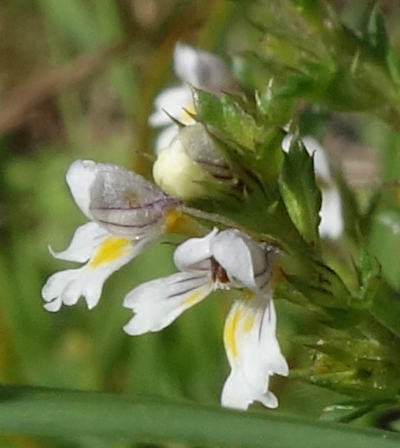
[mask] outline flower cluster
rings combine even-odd
[[[168,233],[180,233],[178,223],[185,219],[185,207],[183,202],[206,195],[205,184],[212,182],[235,182],[233,173],[218,145],[203,124],[195,122],[192,115],[194,108],[191,86],[217,94],[234,88],[234,83],[225,64],[215,56],[178,43],[174,55],[174,69],[184,84],[167,90],[156,98],[156,111],[149,119],[153,126],[169,126],[162,131],[156,144],[158,155],[152,171],[158,187],[134,173],[114,165],[78,160],[71,165],[65,178],[77,205],[90,221],[77,229],[68,248],[61,252],[50,251],[55,258],[83,263],[82,267],[57,272],[49,278],[42,291],[46,310],[57,311],[64,305],[75,305],[82,296],[90,309],[99,302],[104,282],[111,274],[134,258],[162,235]],[[276,316],[273,300],[277,248],[257,241],[242,231],[226,226],[222,229],[214,228],[198,237],[186,239],[174,252],[173,259],[178,272],[163,278],[151,280],[135,288],[126,295],[123,304],[135,314],[123,328],[130,336],[162,330],[188,309],[205,299],[211,292],[220,289],[233,289],[237,291],[237,297],[227,317],[224,332],[224,343],[231,371],[224,385],[221,400],[224,406],[246,410],[255,400],[273,409],[278,403],[276,397],[269,389],[269,377],[275,374],[287,376],[288,366],[281,352],[276,336]],[[320,232],[336,238],[341,231],[341,216],[336,209],[326,205],[327,214],[337,214],[336,221],[330,217],[327,221],[335,223],[335,229],[325,227],[323,215]],[[324,181],[331,180],[324,154],[320,151],[315,156],[317,172]],[[182,123],[182,130],[171,118]]]
[[[139,286],[128,293],[124,300],[124,306],[133,310],[136,315],[123,327],[128,334],[135,335],[162,329],[171,323],[184,311],[202,300],[214,290],[236,288],[242,291],[241,296],[234,304],[225,324],[224,341],[232,371],[223,389],[222,405],[244,409],[256,399],[269,407],[277,407],[277,399],[268,389],[269,376],[276,374],[287,375],[288,368],[276,338],[276,319],[272,296],[272,274],[276,252],[274,248],[254,241],[247,235],[235,229],[219,230],[215,228],[204,237],[188,239],[177,248],[174,254],[174,262],[180,272],[164,278],[150,281]],[[83,296],[89,308],[93,308],[98,302],[104,281],[115,271],[131,260],[164,233],[174,231],[174,217],[181,207],[181,202],[167,195],[157,187],[136,174],[114,165],[97,163],[90,161],[75,161],[67,171],[67,183],[78,206],[91,221],[77,229],[68,248],[61,252],[51,252],[56,258],[84,263],[83,267],[57,272],[49,278],[42,291],[46,310],[58,311],[62,304],[73,305]]]

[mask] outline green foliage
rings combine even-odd
[[[185,403],[180,404],[151,402],[136,402],[124,396],[55,390],[22,388],[3,388],[0,393],[3,404],[0,408],[0,430],[9,432],[18,431],[27,434],[31,434],[62,437],[69,440],[84,436],[101,436],[111,440],[132,440],[136,442],[157,443],[161,442],[199,444],[203,446],[229,446],[262,448],[266,446],[288,448],[319,448],[323,439],[326,447],[359,448],[379,447],[384,448],[397,447],[400,440],[399,436],[388,432],[355,428],[337,424],[314,422],[298,418],[276,415],[267,415],[260,413],[242,413],[219,408],[195,406]]]
[[[273,0],[227,3],[218,1],[205,5],[215,16],[200,15],[191,2],[159,2],[156,15],[107,0],[33,2],[20,0],[4,8],[9,22],[23,25],[23,44],[13,42],[15,30],[7,28],[0,54],[4,60],[0,74],[2,104],[7,105],[8,85],[18,84],[29,73],[47,73],[49,61],[60,66],[93,51],[129,41],[132,49],[118,59],[108,59],[104,73],[94,73],[62,93],[41,91],[40,106],[32,109],[13,132],[0,138],[1,197],[0,251],[0,380],[5,383],[53,387],[58,389],[4,387],[0,392],[0,431],[33,435],[54,438],[37,442],[42,446],[64,446],[67,439],[80,446],[130,446],[134,443],[183,443],[195,446],[320,447],[322,439],[327,447],[398,447],[399,436],[350,426],[374,426],[382,413],[399,403],[400,349],[400,204],[398,190],[400,163],[400,62],[395,25],[388,23],[375,2],[343,4],[346,24],[329,3],[311,0]],[[50,243],[56,250],[64,247],[83,218],[73,204],[62,181],[70,161],[86,158],[116,163],[144,171],[137,158],[151,148],[147,119],[155,93],[167,79],[172,41],[195,39],[190,33],[201,25],[201,41],[230,49],[241,91],[218,94],[195,90],[196,120],[204,124],[231,168],[234,180],[206,185],[210,197],[189,203],[210,219],[204,224],[240,228],[256,239],[281,248],[276,284],[280,344],[291,367],[291,378],[276,382],[281,408],[277,411],[239,413],[216,408],[227,369],[220,332],[230,303],[216,294],[162,333],[129,339],[120,329],[131,315],[119,302],[137,284],[172,272],[171,252],[182,237],[166,238],[107,282],[100,305],[90,312],[78,306],[51,316],[41,308],[40,289],[47,275],[66,266],[50,258],[45,247]],[[299,137],[294,139],[288,154],[281,147],[288,128],[329,140],[343,129],[336,125],[338,114],[357,134],[357,145],[374,146],[383,164],[377,180],[367,178],[359,185],[343,170],[324,185]],[[334,184],[340,192],[345,228],[342,238],[334,241],[319,236],[321,193]],[[322,413],[322,423],[290,416],[299,411],[313,417]],[[39,50],[28,50],[36,64],[27,65],[26,42],[34,42]],[[130,399],[126,395],[163,397],[165,402]],[[114,394],[70,392],[59,388],[106,391]],[[11,438],[7,445],[18,448],[25,443]],[[348,152],[355,141],[342,135]],[[361,24],[350,23],[357,13],[362,16]],[[188,18],[196,15],[196,27]],[[184,30],[182,16],[190,24]],[[351,425],[330,425],[332,421]]]
[[[303,146],[300,140],[293,139],[289,151],[285,156],[279,181],[279,185],[282,196],[289,214],[292,220],[301,234],[308,243],[316,246],[319,240],[318,227],[320,221],[319,212],[321,205],[321,194],[317,186],[314,171],[313,161]]]

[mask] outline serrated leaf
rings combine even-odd
[[[254,145],[262,133],[262,128],[256,122],[252,115],[246,112],[241,106],[234,96],[229,94],[223,94],[219,98],[205,91],[197,90],[195,95],[196,111],[196,118],[201,122],[211,125],[222,133],[242,146],[247,148],[254,149]]]
[[[260,112],[268,117],[268,118],[272,123],[283,126],[290,120],[294,105],[295,102],[293,97],[287,97],[279,95],[279,91],[272,78],[265,88],[256,93],[256,100],[257,106]]]
[[[289,215],[299,232],[307,242],[317,247],[319,240],[318,228],[320,221],[319,213],[321,205],[321,193],[316,183],[313,160],[299,140],[293,142],[289,151],[284,156],[284,161],[279,181],[279,185],[280,191]]]

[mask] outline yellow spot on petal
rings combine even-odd
[[[254,292],[248,289],[244,289],[243,292],[243,299],[246,300],[250,300],[254,298],[255,294]]]
[[[252,314],[248,315],[244,321],[243,322],[243,327],[242,327],[244,332],[247,333],[251,331],[254,325],[255,321],[255,316],[253,312]]]
[[[112,262],[123,256],[127,251],[129,246],[132,242],[131,240],[122,238],[114,237],[109,237],[101,244],[89,263],[89,267],[95,268],[102,264]]]
[[[175,229],[179,228],[181,222],[184,218],[182,211],[174,209],[166,212],[165,216],[164,227],[164,232],[167,233],[177,233]]]
[[[224,341],[226,349],[235,358],[237,358],[238,354],[236,339],[235,335],[238,322],[241,315],[241,310],[237,308],[229,315],[225,325],[224,334]]]
[[[165,213],[164,223],[163,230],[164,233],[172,233],[184,235],[202,237],[210,231],[201,225],[198,221],[186,215],[180,210],[175,209],[171,209]]]
[[[185,300],[184,303],[185,306],[191,306],[195,304],[204,297],[204,291],[203,289],[192,292]]]
[[[179,120],[182,124],[188,125],[194,123],[194,119],[193,119],[192,115],[195,115],[195,109],[193,104],[189,104],[182,109],[182,115]]]

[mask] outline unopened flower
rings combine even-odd
[[[221,180],[227,180],[232,179],[232,174],[230,169],[225,160],[219,151],[216,143],[202,124],[197,123],[182,128],[169,146],[159,153],[157,158],[153,166],[153,176],[156,183],[165,191],[175,197],[181,199],[188,200],[203,196],[206,194],[203,183],[204,181]]]
[[[71,165],[66,176],[67,183],[77,205],[90,221],[77,229],[68,248],[61,252],[50,251],[54,257],[65,260],[85,263],[82,267],[57,272],[48,279],[42,290],[42,295],[45,302],[45,308],[50,311],[58,311],[62,304],[74,305],[82,295],[85,299],[88,307],[92,308],[98,303],[104,282],[111,274],[130,261],[164,232],[171,221],[171,215],[180,202],[164,194],[159,188],[148,182],[140,176],[119,166],[78,160]]]
[[[271,247],[256,243],[244,233],[233,229],[221,231],[215,229],[204,237],[189,239],[177,248],[174,254],[174,262],[180,272],[142,284],[133,290],[125,297],[124,306],[133,310],[136,314],[123,328],[128,334],[135,335],[162,330],[186,310],[201,301],[215,289],[244,288],[243,297],[235,302],[227,318],[224,333],[224,342],[232,372],[224,385],[221,401],[224,406],[245,409],[254,401],[259,401],[270,408],[277,407],[277,399],[268,389],[269,377],[274,374],[288,375],[288,367],[279,347],[276,337],[276,319],[272,299],[271,275],[276,251]]]
[[[168,146],[176,135],[178,131],[178,126],[171,120],[170,116],[174,118],[183,124],[190,124],[195,122],[191,116],[194,112],[194,107],[193,96],[191,86],[200,89],[219,94],[223,91],[231,91],[235,89],[235,85],[229,69],[222,59],[217,56],[207,52],[199,50],[184,44],[178,43],[175,47],[173,58],[174,60],[174,71],[183,84],[165,90],[158,95],[155,100],[155,106],[156,110],[149,118],[149,124],[154,127],[163,127],[164,129],[160,133],[156,142],[156,153]]]
[[[308,153],[314,157],[314,163],[315,171],[322,195],[322,201],[320,213],[321,220],[319,226],[319,232],[321,236],[332,239],[336,239],[340,237],[343,231],[344,226],[343,222],[341,198],[337,187],[332,177],[328,160],[324,149],[314,137],[307,136],[300,139]],[[293,135],[288,134],[282,142],[282,147],[284,151],[288,152]]]

